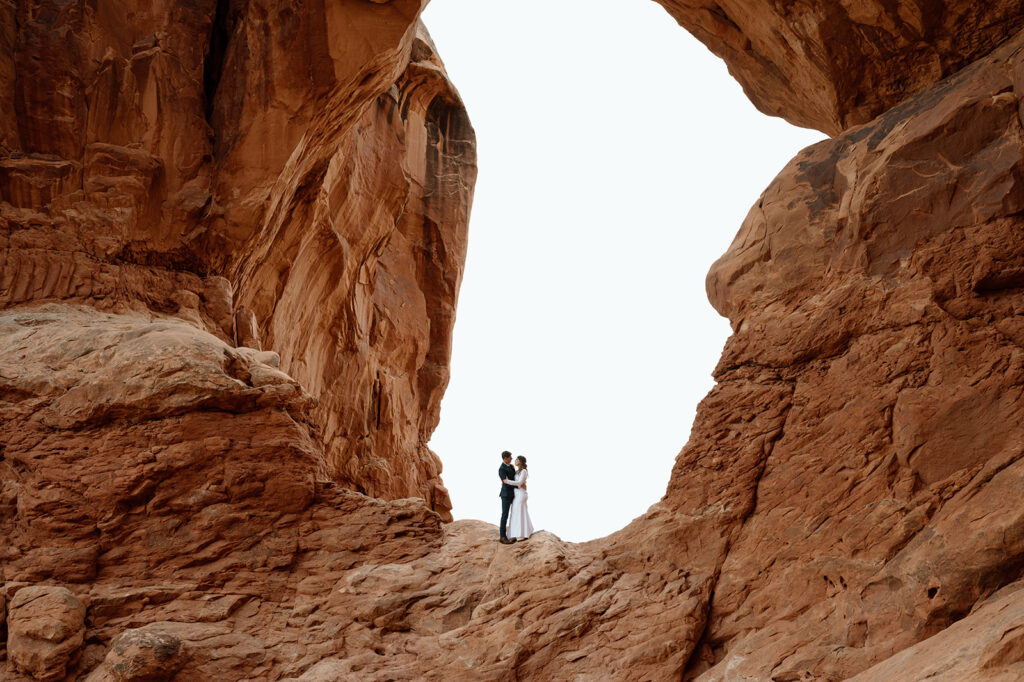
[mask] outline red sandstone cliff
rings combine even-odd
[[[819,129],[832,135],[867,121],[987,54],[1024,27],[1024,15],[1017,0],[989,0],[985,2],[966,2],[962,0],[854,0],[781,2],[777,0],[655,0],[726,63],[753,103],[761,110],[801,126]]]
[[[438,419],[440,398],[447,381],[450,333],[461,274],[475,166],[473,133],[461,103],[417,18],[420,2],[345,2],[312,6],[210,1],[193,3],[4,2],[4,51],[0,97],[5,114],[0,167],[3,230],[0,302],[7,306],[43,301],[85,303],[106,310],[141,310],[188,320],[232,345],[271,348],[281,356],[281,367],[317,399],[313,412],[329,479],[386,499],[419,495],[446,518],[451,504],[439,477],[440,461],[425,445]]]
[[[800,680],[1017,679],[1023,676],[1024,455],[1024,185],[1024,12],[1015,3],[926,2],[664,2],[668,10],[724,58],[758,106],[836,135],[799,153],[756,202],[731,247],[708,274],[708,297],[735,329],[662,500],[618,534],[576,546],[542,532],[523,545],[499,546],[488,523],[445,522],[449,507],[437,459],[426,447],[444,387],[475,170],[472,128],[418,17],[421,2],[100,2],[0,1],[0,651],[4,679],[172,680],[219,679],[611,679]]]

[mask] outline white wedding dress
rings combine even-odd
[[[534,531],[528,510],[527,502],[528,494],[521,486],[527,482],[527,469],[522,469],[517,474],[514,481],[509,484],[516,487],[510,514],[507,536],[518,540],[523,540],[530,537]]]

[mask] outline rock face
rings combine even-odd
[[[777,0],[656,0],[679,22],[726,62],[732,75],[742,84],[747,95],[762,112],[785,118],[796,125],[818,129],[833,135],[851,126],[864,123],[991,51],[1024,26],[1024,12],[1017,0],[990,0],[982,3],[963,0],[806,0],[799,2],[781,2]]]
[[[440,460],[426,448],[447,380],[454,307],[461,276],[475,167],[473,130],[418,17],[420,1],[332,3],[330,7],[251,2],[121,3],[96,7],[89,3],[27,0],[2,4],[3,57],[0,63],[0,106],[4,112],[0,149],[0,306],[60,300],[114,310],[143,309],[188,320],[233,345],[262,345],[280,354],[282,370],[295,377],[318,400],[314,409],[330,479],[379,497],[420,496],[447,519],[451,503],[440,479]]]
[[[426,448],[444,389],[475,169],[474,134],[411,1],[98,3],[29,0],[0,3],[0,534],[0,671],[5,680],[613,679],[798,680],[1018,679],[1024,675],[1024,506],[1024,236],[1024,12],[1011,3],[882,3],[663,3],[725,59],[759,106],[837,135],[796,155],[755,204],[731,247],[708,273],[708,297],[735,329],[662,499],[618,534],[574,546],[545,531],[509,548],[496,543],[493,525],[450,519],[438,458]]]
[[[953,624],[997,589],[1020,578],[1022,510],[1005,496],[1023,482],[1024,360],[1020,334],[1021,211],[1024,207],[1024,143],[1020,114],[1024,88],[1024,34],[1002,48],[870,122],[801,152],[763,194],[733,244],[708,275],[709,297],[735,328],[718,367],[716,393],[748,406],[719,422],[741,421],[745,444],[762,437],[763,446],[736,450],[700,444],[700,429],[675,465],[674,481],[693,480],[692,468],[710,469],[713,500],[729,501],[728,553],[721,562],[707,630],[689,669],[711,679],[782,676],[787,678],[843,679]],[[686,499],[687,487],[670,488],[666,501],[676,499],[696,510]]]

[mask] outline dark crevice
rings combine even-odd
[[[204,64],[203,82],[204,88],[204,106],[206,121],[211,121],[216,93],[220,83],[231,37],[243,13],[245,4],[244,0],[218,0],[207,48],[207,52]]]
[[[974,292],[982,296],[1017,289],[1024,287],[1024,267],[1007,266],[1004,270],[988,274],[980,278],[973,286]]]
[[[190,273],[202,278],[208,277],[211,273],[209,265],[204,262],[203,256],[187,246],[183,246],[170,251],[160,251],[142,248],[134,244],[127,244],[109,261],[114,265],[135,265],[178,272]]]
[[[725,546],[718,564],[711,578],[709,595],[702,607],[705,611],[705,620],[702,630],[682,667],[681,679],[685,681],[695,679],[712,667],[718,665],[728,654],[730,646],[736,642],[736,638],[725,641],[716,641],[711,637],[714,626],[711,616],[714,605],[715,590],[721,578],[722,569],[732,549],[733,541],[739,538],[747,521],[753,517],[758,505],[759,489],[769,460],[773,455],[776,444],[781,441],[785,434],[788,421],[793,409],[793,397],[796,386],[796,381],[781,381],[789,385],[790,389],[785,399],[788,403],[782,408],[785,415],[781,417],[779,427],[765,440],[766,450],[756,468],[756,481],[751,498],[745,508],[740,512],[738,528],[732,536],[725,538]],[[802,611],[792,615],[797,616],[809,609],[810,604]],[[706,658],[710,651],[711,659]]]

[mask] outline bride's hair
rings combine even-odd
[[[520,465],[522,469],[527,469],[527,465],[526,458],[523,456],[517,456],[517,461]]]

